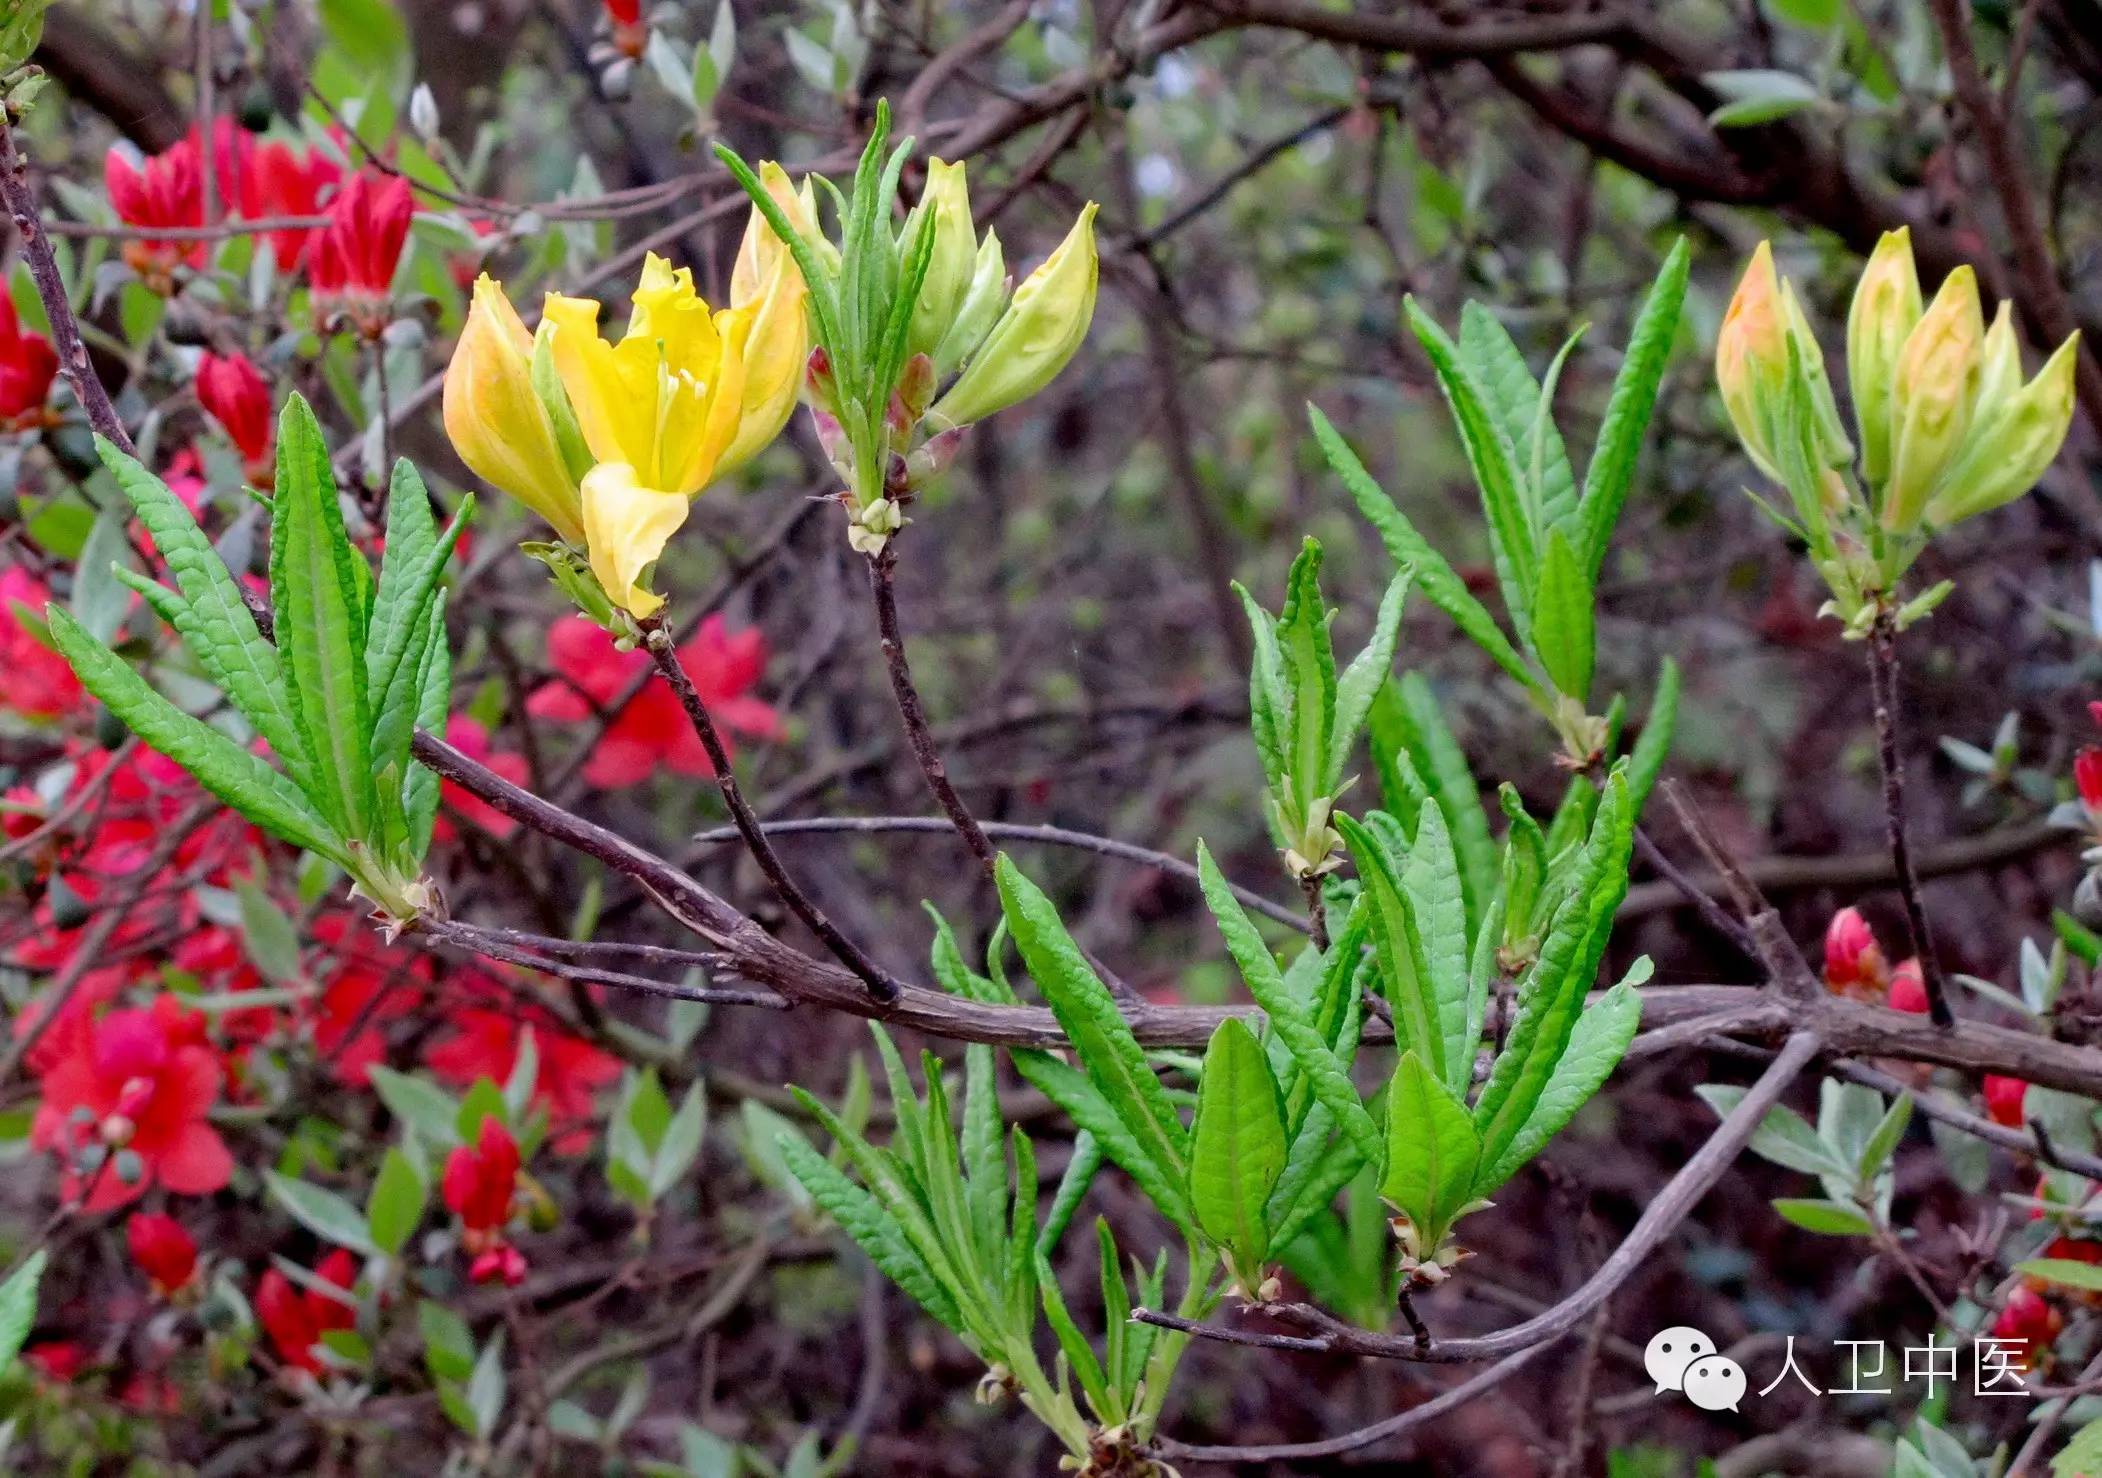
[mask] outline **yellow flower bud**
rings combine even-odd
[[[775,233],[771,224],[755,206],[750,213],[733,267],[730,288],[730,304],[735,307],[760,295],[777,258],[790,256],[789,249]],[[812,187],[807,176],[798,189],[777,162],[764,160],[757,171],[764,188],[807,244],[829,250],[818,231]]]
[[[1871,487],[1880,486],[1890,471],[1891,392],[1899,353],[1922,314],[1922,296],[1909,242],[1909,228],[1900,228],[1882,235],[1857,284],[1848,317],[1847,346],[1849,384],[1862,446],[1864,473]]]
[[[979,421],[1040,391],[1074,355],[1091,321],[1097,293],[1098,261],[1093,225],[1097,205],[1090,201],[1057,250],[1020,285],[1008,306],[955,384],[930,413],[937,427],[963,425]]]
[[[569,471],[547,409],[531,382],[533,341],[500,285],[484,274],[474,284],[470,310],[443,381],[442,414],[447,434],[463,461],[478,477],[525,503],[567,541],[578,544],[584,538],[578,488]]]
[[[692,501],[685,493],[660,491],[640,484],[631,465],[610,461],[594,468],[582,481],[582,510],[590,566],[611,602],[639,618],[649,616],[662,604],[662,598],[640,586],[644,571],[660,557],[671,536],[686,520]]]
[[[1852,462],[1854,448],[1844,429],[1829,380],[1823,352],[1797,300],[1792,283],[1784,281],[1782,285],[1783,316],[1787,333],[1795,343],[1799,365],[1805,378],[1815,419],[1813,449],[1824,468],[1844,466]]]
[[[2061,344],[2034,379],[2010,392],[2002,386],[1989,398],[1981,393],[1978,417],[1962,451],[1933,494],[1925,511],[1928,522],[1940,528],[2007,503],[2032,488],[2057,454],[2069,430],[2074,410],[2078,335]],[[1996,380],[1989,351],[1986,381]],[[2011,326],[2005,339],[2011,350],[2013,341]],[[2020,378],[2017,359],[2013,376]]]
[[[967,287],[937,347],[932,351],[937,377],[946,377],[969,360],[1005,307],[1012,287],[1005,268],[1003,250],[995,231],[988,230],[978,245]]]
[[[1774,411],[1788,374],[1787,325],[1786,310],[1769,243],[1761,241],[1731,299],[1718,334],[1716,357],[1717,382],[1728,414],[1747,453],[1766,476],[1779,480],[1772,426]]]
[[[900,239],[908,250],[924,218],[931,215],[933,236],[927,272],[915,304],[908,339],[908,354],[931,353],[945,336],[971,284],[978,246],[968,198],[965,165],[930,158],[924,195],[907,220]]]
[[[1967,264],[1953,270],[1901,348],[1893,380],[1890,413],[1891,472],[1882,496],[1881,521],[1886,530],[1907,531],[1919,523],[1928,499],[1969,432],[1982,373],[1984,325],[1974,272]]]
[[[714,476],[730,474],[775,440],[793,411],[803,386],[810,346],[806,283],[793,257],[775,241],[776,251],[760,254],[766,270],[747,296],[740,295],[733,277],[731,307],[751,312],[743,341],[742,410],[734,437],[718,458]],[[762,218],[757,226],[770,232]]]

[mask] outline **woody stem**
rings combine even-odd
[[[847,937],[792,879],[742,793],[727,750],[700,695],[678,659],[672,637],[658,616],[639,621],[645,645],[660,673],[671,686],[711,763],[716,785],[749,852],[781,900],[866,987],[872,999],[886,1004],[897,999],[901,986]]]
[[[1906,829],[1904,784],[1897,715],[1899,689],[1896,621],[1887,606],[1879,608],[1868,635],[1872,699],[1877,734],[1888,844],[1915,956],[1918,961],[1932,1021],[1939,1027],[1954,1026],[1954,1017],[1947,999],[1946,988],[1921,896]]]
[[[882,549],[868,557],[871,587],[875,603],[882,648],[893,693],[910,745],[932,795],[980,864],[990,873],[995,863],[995,849],[951,782],[927,719],[925,709],[912,677],[901,632],[894,587],[895,557],[894,543],[887,541]]]

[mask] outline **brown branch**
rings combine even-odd
[[[1917,958],[1932,1021],[1944,1029],[1954,1024],[1945,982],[1911,858],[1906,822],[1902,757],[1898,734],[1899,685],[1896,624],[1891,612],[1883,610],[1872,625],[1867,642],[1888,844],[1914,952]]]

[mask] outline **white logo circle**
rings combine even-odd
[[[1683,1392],[1691,1403],[1707,1411],[1736,1410],[1747,1388],[1746,1372],[1736,1361],[1725,1355],[1711,1354],[1698,1357],[1683,1371]]]
[[[1671,1326],[1654,1335],[1647,1345],[1644,1356],[1645,1371],[1655,1383],[1656,1392],[1683,1390],[1683,1376],[1692,1362],[1716,1352],[1715,1342],[1703,1332],[1690,1326]]]

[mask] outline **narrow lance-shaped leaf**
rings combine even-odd
[[[1445,613],[1511,677],[1536,698],[1542,696],[1540,681],[1485,607],[1474,597],[1449,562],[1430,545],[1364,467],[1359,458],[1318,408],[1308,405],[1310,424],[1327,461],[1344,483],[1365,518],[1372,523],[1397,566],[1412,567],[1424,594]]]
[[[1447,1060],[1452,1044],[1464,1031],[1468,982],[1464,971],[1452,980],[1437,980],[1429,967],[1415,906],[1396,860],[1375,832],[1351,817],[1337,820],[1355,863],[1364,892],[1359,907],[1370,909],[1373,953],[1394,1018],[1397,1040],[1406,1048],[1415,1050],[1430,1070],[1443,1081],[1455,1067]]]
[[[1455,1213],[1470,1200],[1482,1148],[1467,1108],[1413,1050],[1404,1053],[1389,1086],[1387,1098],[1387,1152],[1380,1193],[1409,1216],[1423,1240],[1422,1255],[1429,1256]]]
[[[173,760],[216,797],[271,834],[341,864],[346,856],[340,840],[285,777],[245,748],[176,707],[148,685],[130,665],[96,641],[63,609],[52,605],[46,613],[53,640],[84,686],[149,747]]]
[[[1681,684],[1680,670],[1672,658],[1667,656],[1661,660],[1655,691],[1647,718],[1631,752],[1627,775],[1633,813],[1638,819],[1668,756],[1675,733]]]
[[[1588,572],[1560,529],[1550,530],[1541,563],[1534,615],[1534,647],[1556,690],[1582,704],[1587,701],[1593,673],[1594,653],[1594,597]]]
[[[1517,1135],[1493,1163],[1484,1162],[1473,1194],[1488,1197],[1545,1147],[1604,1084],[1619,1063],[1640,1024],[1641,999],[1634,980],[1617,985],[1596,1004],[1584,1010],[1576,1022],[1566,1050]]]
[[[1284,1165],[1287,1147],[1280,1098],[1261,1045],[1240,1019],[1229,1017],[1216,1029],[1206,1052],[1191,1140],[1190,1194],[1198,1225],[1212,1241],[1230,1251],[1242,1276],[1253,1278],[1269,1250],[1264,1208]]]
[[[1377,1159],[1380,1152],[1378,1131],[1343,1066],[1309,1018],[1306,1003],[1296,998],[1286,987],[1282,973],[1206,848],[1200,844],[1197,857],[1201,889],[1247,986],[1306,1077],[1315,1100],[1327,1106],[1338,1125],[1366,1159]]]
[[[1393,666],[1405,596],[1415,571],[1404,567],[1390,583],[1379,606],[1370,640],[1337,680],[1334,724],[1327,764],[1328,773],[1340,781],[1351,750],[1378,694]]]
[[[1464,1092],[1472,1073],[1474,1042],[1467,1036],[1468,969],[1470,942],[1464,897],[1456,861],[1441,811],[1433,805],[1423,809],[1411,847],[1401,865],[1400,880],[1408,895],[1423,974],[1431,981],[1436,999],[1443,1081],[1456,1093]]]
[[[1527,515],[1514,448],[1490,412],[1482,391],[1460,361],[1458,350],[1441,326],[1419,308],[1412,297],[1404,300],[1408,322],[1429,358],[1448,403],[1478,485],[1491,538],[1492,553],[1506,604],[1522,642],[1532,639],[1534,589],[1538,578],[1538,552]]]
[[[1682,236],[1669,253],[1633,327],[1623,364],[1614,384],[1585,481],[1581,511],[1585,529],[1589,574],[1595,580],[1633,480],[1633,475],[1677,329],[1688,278],[1690,248]]]
[[[1336,676],[1327,609],[1317,582],[1323,555],[1319,543],[1308,538],[1290,570],[1287,596],[1275,628],[1284,666],[1283,676],[1291,694],[1291,727],[1287,735],[1287,767],[1292,783],[1292,796],[1303,818],[1310,804],[1329,792],[1330,737],[1336,714]]]
[[[1471,300],[1462,307],[1457,345],[1460,358],[1482,393],[1490,414],[1518,455],[1531,521],[1536,537],[1557,524],[1576,503],[1574,474],[1551,412],[1552,382],[1545,389],[1536,381],[1519,348],[1491,309]]]
[[[295,713],[315,758],[316,784],[313,797],[351,840],[372,836],[376,804],[368,747],[373,725],[365,669],[365,610],[352,565],[356,558],[344,528],[328,454],[312,412],[303,398],[294,393],[280,418],[278,468],[272,525],[271,576],[277,644]]]
[[[1250,680],[1251,731],[1267,781],[1273,792],[1282,792],[1289,769],[1289,739],[1293,723],[1292,696],[1284,676],[1284,661],[1273,619],[1237,581],[1232,587],[1242,603],[1250,624],[1252,638]]]
[[[782,1130],[777,1145],[785,1163],[817,1205],[824,1209],[889,1279],[903,1289],[935,1319],[959,1335],[965,1331],[953,1299],[910,1246],[894,1221],[868,1192],[857,1185],[793,1130]]]

